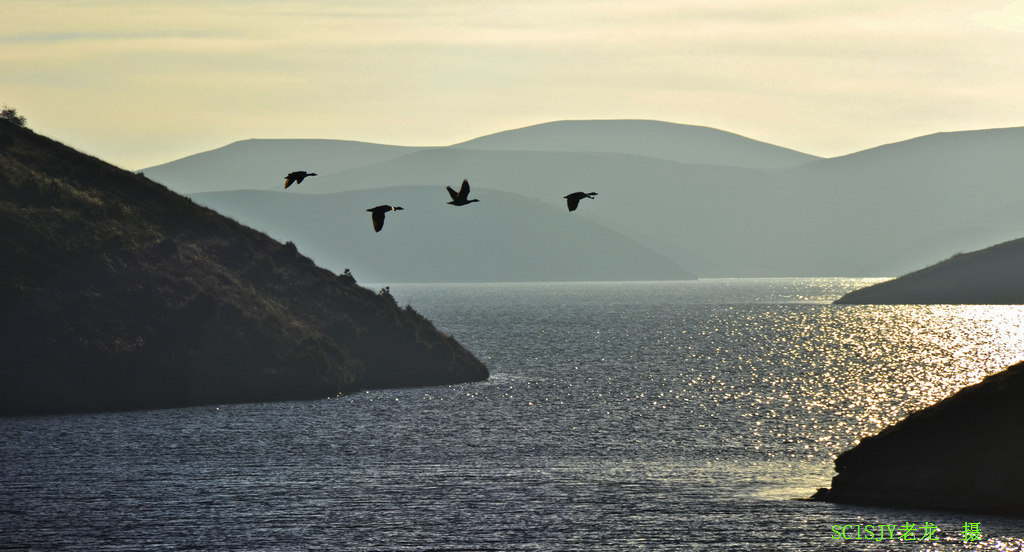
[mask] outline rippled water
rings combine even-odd
[[[828,505],[797,500],[830,483],[833,457],[862,437],[1024,357],[1024,309],[1016,306],[832,306],[828,302],[865,281],[844,279],[772,279],[655,283],[392,285],[391,292],[453,334],[491,367],[491,381],[450,387],[373,391],[314,402],[241,405],[110,414],[0,419],[0,549],[56,549],[487,550],[1015,550],[1024,547],[1024,520],[973,514]],[[930,542],[833,540],[832,526],[907,524],[939,526],[938,540]],[[977,522],[984,538],[965,547],[961,531],[965,522]]]

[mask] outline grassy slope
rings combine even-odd
[[[290,244],[281,244],[147,180],[5,122],[0,122],[0,359],[0,413],[11,414],[164,407],[207,403],[316,398],[362,387],[424,385],[486,379],[487,369],[460,345],[409,308],[399,308],[387,294],[377,294],[356,285],[353,279],[317,268]]]

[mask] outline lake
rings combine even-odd
[[[234,405],[104,414],[0,418],[0,549],[55,550],[898,550],[1014,550],[1024,548],[1024,519],[963,513],[846,506],[800,501],[831,482],[833,458],[866,435],[1024,358],[1024,308],[1017,306],[831,306],[841,294],[877,280],[827,278],[823,279],[718,279],[676,282],[461,284],[392,284],[389,289],[401,305],[409,304],[472,351],[491,369],[490,381],[445,387],[366,391],[317,401]],[[932,541],[883,540],[854,539],[857,525],[937,526]],[[978,523],[982,539],[964,546],[963,524]],[[936,443],[936,455],[957,444]]]

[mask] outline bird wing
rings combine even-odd
[[[464,179],[459,192],[459,196],[463,199],[467,199],[470,192],[470,187],[468,181],[468,179]]]
[[[380,232],[383,226],[384,222],[385,214],[382,210],[372,211],[372,219],[373,225],[375,232]]]
[[[579,198],[571,196],[567,196],[567,205],[569,211],[575,211],[578,206],[579,202]]]
[[[285,182],[284,187],[286,190],[294,181],[294,179],[289,176],[285,178]]]
[[[459,193],[457,193],[454,189],[449,186],[446,186],[446,188],[451,197],[453,201],[455,201],[459,199]]]

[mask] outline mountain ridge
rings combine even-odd
[[[606,119],[602,120],[567,120],[555,121],[494,133],[452,145],[451,147],[480,150],[615,153],[639,155],[688,164],[726,165],[747,168],[782,168],[818,159],[818,157],[710,127],[640,119]],[[729,148],[729,153],[723,155],[714,150]]]
[[[284,178],[288,172],[316,166],[315,172],[321,175],[391,159],[428,148],[397,146],[350,140],[308,139],[248,139],[234,142],[221,147],[143,169],[143,173],[157,181],[166,180],[173,183],[173,188],[180,193],[196,193],[216,190],[218,183],[228,181],[238,182],[245,187],[259,186],[282,187]],[[280,175],[270,176],[285,170]]]
[[[960,251],[984,247],[1024,234],[1024,218],[1013,216],[1006,206],[1024,203],[1024,165],[1016,147],[1024,148],[1024,129],[1014,128],[943,133],[912,139],[833,159],[819,159],[779,168],[759,169],[741,167],[741,158],[732,165],[697,164],[632,153],[594,153],[592,142],[548,144],[553,151],[522,141],[530,134],[578,124],[571,121],[526,127],[445,147],[403,150],[403,154],[320,175],[290,190],[303,195],[414,184],[442,189],[468,178],[473,186],[513,192],[557,207],[568,192],[597,191],[601,196],[582,215],[638,242],[673,261],[687,271],[701,277],[844,276],[890,277],[940,260]],[[257,183],[227,179],[208,183],[205,189],[279,189],[281,168],[273,168]],[[587,128],[614,128],[614,123],[638,123],[628,120],[585,124]],[[662,127],[660,122],[641,121],[637,128]],[[520,143],[510,146],[492,141],[500,136]],[[593,139],[622,142],[620,135]],[[485,138],[493,149],[478,149]],[[665,122],[667,127],[677,131],[683,126]],[[181,182],[163,181],[175,190]],[[657,141],[657,133],[651,133],[646,141]],[[496,208],[494,204],[475,207]]]

